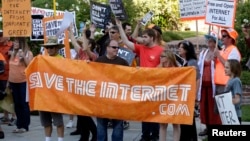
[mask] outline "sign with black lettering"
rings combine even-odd
[[[222,123],[222,125],[238,125],[240,124],[236,113],[235,107],[232,102],[232,94],[231,92],[227,92],[227,93],[220,94],[215,96],[215,98],[218,109]]]
[[[109,6],[108,5],[100,4],[95,2],[91,2],[91,7],[90,12],[91,22],[97,27],[103,29],[105,29],[105,27],[108,23],[109,22],[111,21],[111,10]]]
[[[204,19],[205,15],[206,5],[206,0],[179,0],[180,17],[181,20],[189,20]]]
[[[54,13],[54,10],[50,9],[47,9],[35,7],[31,7],[31,15],[43,15],[44,18],[51,17],[53,17]],[[79,36],[78,35],[78,31],[76,25],[75,17],[76,15],[75,11],[72,11],[69,13],[73,14],[73,26],[74,24],[73,32],[75,37]],[[59,16],[63,16],[65,12],[65,11],[56,10],[56,15]]]
[[[32,33],[30,37],[30,40],[33,41],[39,41],[44,39],[43,26],[43,24],[42,26],[43,22],[42,20],[44,16],[42,15],[32,15]]]
[[[62,24],[63,19],[63,15],[60,16],[50,17],[43,18],[44,38],[44,40],[45,44],[49,36],[56,36],[57,32],[59,31]],[[71,58],[70,51],[69,41],[68,37],[68,33],[69,32],[65,31],[59,35],[58,36],[58,43],[66,45],[65,46],[65,47],[59,50],[59,54],[67,58]]]
[[[212,0],[208,0],[207,3],[207,7],[206,14],[205,23],[208,24],[214,25],[222,27],[229,27],[234,28],[235,17],[236,5],[236,1],[230,1]]]
[[[3,36],[8,37],[26,37],[31,35],[31,24],[32,20],[30,14],[31,16],[31,1],[29,0],[2,0],[2,11],[1,11],[3,19]]]
[[[148,22],[148,20],[149,22],[152,17],[153,17],[154,13],[151,11],[149,11],[143,18],[141,22],[141,24],[145,26]]]
[[[120,47],[118,51],[118,56],[122,58],[128,62],[131,67],[133,61],[135,57],[135,53],[134,53],[130,50],[126,48],[122,47]]]
[[[127,19],[127,15],[124,8],[122,1],[123,0],[109,0],[109,2],[112,12],[115,16],[117,19],[121,20],[125,20]]]

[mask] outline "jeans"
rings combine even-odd
[[[180,137],[180,141],[196,141],[198,140],[197,133],[195,118],[194,116],[193,118],[193,124],[191,125],[180,125],[181,131]]]
[[[30,111],[29,106],[27,101],[26,103],[26,82],[19,83],[15,83],[9,82],[11,90],[12,90],[13,99],[14,103],[14,108],[16,115],[17,118],[16,125],[18,129],[23,128],[27,130],[27,131],[29,130],[30,118]]]
[[[77,117],[80,125],[79,124],[78,131],[80,131],[81,135],[80,140],[78,141],[89,141],[89,136],[91,131],[92,137],[91,141],[96,141],[97,139],[97,129],[96,125],[93,120],[92,117],[88,116],[82,116],[78,115]]]
[[[107,126],[109,119],[103,118],[97,118],[97,141],[108,141],[107,132]],[[112,119],[113,127],[112,137],[112,141],[123,141],[123,120],[118,120]]]

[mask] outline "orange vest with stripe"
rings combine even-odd
[[[224,85],[226,85],[229,79],[229,76],[226,76],[225,71],[224,65],[222,64],[218,58],[216,60],[215,69],[214,80],[215,84]],[[241,56],[236,46],[232,45],[228,47],[227,48],[220,52],[220,54],[224,60],[228,60],[229,55],[235,47],[237,49],[239,56]]]

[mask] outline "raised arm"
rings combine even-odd
[[[78,54],[80,52],[78,51],[82,48],[81,47],[77,42],[75,38],[72,30],[73,26],[72,22],[70,26],[68,29],[69,33],[69,37],[73,46],[74,46],[74,50],[75,49]]]
[[[138,37],[140,26],[141,28],[141,20],[138,20],[135,28],[131,36],[134,40],[135,39]]]
[[[121,21],[117,19],[116,20],[116,25],[118,26],[121,38],[124,44],[130,49],[134,51],[135,50],[134,43],[128,40],[128,39],[122,27]]]
[[[90,39],[94,39],[94,35],[96,30],[96,28],[94,24],[91,24],[89,29],[91,33],[90,38]]]

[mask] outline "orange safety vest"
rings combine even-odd
[[[215,69],[214,80],[215,84],[224,85],[226,85],[229,79],[229,76],[226,76],[224,68],[224,65],[220,62],[221,61],[217,58],[215,62],[216,63],[215,65]],[[228,57],[232,50],[232,49],[236,48],[238,52],[239,56],[241,56],[236,46],[232,45],[228,47],[227,48],[220,52],[220,54],[224,60],[228,60]]]

